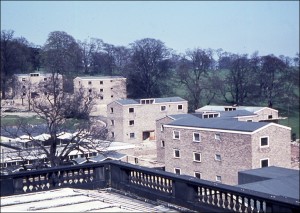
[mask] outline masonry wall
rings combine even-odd
[[[261,166],[260,160],[264,159],[269,159],[269,166],[276,166],[288,168],[291,168],[291,139],[290,141],[291,134],[291,130],[276,125],[272,125],[261,130],[256,133],[252,135],[252,151],[253,155],[252,168],[260,168]],[[269,146],[265,147],[260,147],[260,137],[269,137]]]
[[[164,103],[150,104],[136,104],[122,105],[122,108],[117,107],[114,111],[115,115],[108,114],[108,119],[116,118],[116,122],[122,122],[122,125],[118,123],[118,128],[114,128],[117,135],[119,132],[123,131],[123,142],[138,143],[143,142],[143,132],[147,131],[154,135],[149,140],[156,140],[156,120],[164,117],[171,114],[186,114],[187,112],[188,104],[186,100],[181,102]],[[178,111],[178,105],[183,105],[183,109]],[[166,106],[166,110],[161,112],[161,106]],[[132,113],[129,112],[129,108],[134,108],[134,112]],[[134,133],[134,138],[130,138],[130,133]],[[108,113],[111,106],[117,106],[109,104],[108,109]],[[129,122],[132,120],[134,124],[130,126]],[[122,115],[122,118],[118,117]],[[124,129],[118,129],[122,127]]]
[[[182,174],[194,176],[196,171],[201,173],[201,178],[212,181],[216,181],[216,176],[221,176],[222,183],[234,185],[238,183],[238,172],[244,170],[251,169],[252,165],[252,161],[251,136],[248,134],[242,134],[210,131],[190,129],[186,129],[169,127],[165,127],[164,131],[165,137],[165,170],[173,173],[175,168],[180,168]],[[201,133],[201,142],[193,142],[193,132]],[[201,153],[201,162],[194,162],[193,152]],[[173,130],[180,131],[180,140],[173,139]],[[174,158],[174,149],[180,149],[180,158]],[[215,159],[216,154],[221,155],[221,162]],[[220,134],[220,140],[215,139],[215,135],[216,133]]]
[[[108,114],[107,121],[108,133],[110,138],[115,141],[123,142],[124,141],[123,126],[123,109],[122,105],[121,105],[116,102],[111,102],[113,103],[108,104],[107,109],[107,116]],[[112,123],[113,120],[113,125]]]

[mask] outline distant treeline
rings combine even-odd
[[[61,31],[50,32],[44,46],[37,46],[29,42],[24,38],[14,37],[14,30],[1,30],[1,93],[3,99],[8,98],[8,92],[10,88],[13,74],[20,73],[28,73],[41,69],[52,73],[57,72],[66,76],[70,82],[73,77],[81,75],[121,75],[127,77],[129,98],[165,97],[178,95],[188,100],[191,111],[203,105],[214,103],[225,104],[277,106],[283,104],[299,108],[299,53],[295,53],[295,57],[267,55],[261,56],[256,52],[251,55],[230,53],[220,49],[216,50],[199,48],[189,49],[184,53],[178,54],[159,40],[151,38],[146,38],[135,41],[127,46],[117,46],[106,43],[102,40],[97,38],[77,42],[71,35]]]

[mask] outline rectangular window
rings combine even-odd
[[[160,107],[161,112],[162,111],[166,111],[166,106],[164,105]]]
[[[215,133],[215,138],[216,140],[220,140],[220,134],[218,132],[216,135]]]
[[[200,142],[201,140],[201,138],[200,133],[193,133],[193,141],[196,142]]]
[[[221,176],[216,175],[218,176],[216,176],[216,181],[219,182],[221,182],[222,181]]]
[[[92,97],[89,97],[88,100],[91,101],[92,99]]]
[[[183,105],[177,105],[177,109],[179,110],[183,110]]]
[[[87,90],[89,91],[90,94],[92,91],[92,89]]]
[[[201,179],[201,173],[199,172],[194,172],[194,176],[199,179]]]
[[[221,161],[221,155],[220,154],[216,154],[215,157],[216,162],[217,161]]]
[[[161,132],[165,131],[164,130],[164,126],[162,124],[161,126]]]
[[[100,92],[103,92],[103,89],[100,89]]]
[[[261,168],[266,167],[270,166],[269,165],[269,159],[262,159],[260,160],[261,166]]]
[[[180,158],[180,150],[176,149],[174,149],[174,157],[176,158]]]
[[[103,96],[100,96],[100,100],[103,100]]]
[[[103,81],[100,81],[101,86],[103,83]]]
[[[111,132],[111,137],[114,138],[115,136],[114,132]]]
[[[22,77],[22,81],[25,81],[27,79],[23,78]]]
[[[135,133],[130,133],[130,138],[133,139],[135,138]]]
[[[174,173],[180,175],[181,173],[181,169],[179,168],[175,168],[174,171]]]
[[[165,141],[163,139],[161,142],[161,147],[164,148],[165,146]]]
[[[173,139],[180,139],[180,132],[178,131],[173,131]]]
[[[268,115],[268,119],[272,119],[272,115]]]
[[[111,95],[111,99],[112,98],[115,96]]]
[[[195,152],[193,154],[193,160],[196,162],[201,162],[201,153]]]
[[[114,111],[112,107],[111,106],[110,110],[111,115]]]
[[[44,81],[47,81],[47,78],[44,78]]]
[[[252,122],[252,120],[246,120],[246,122]]]
[[[129,126],[134,126],[134,120],[130,120],[129,122]]]
[[[25,94],[27,93],[23,93],[23,96],[27,95]]]
[[[88,84],[91,85],[93,83],[90,81],[88,81]]]
[[[138,158],[135,157],[135,164],[138,164]]]
[[[129,113],[134,113],[134,108],[129,108]]]
[[[260,147],[268,147],[269,145],[269,137],[261,137],[260,140]]]
[[[203,115],[203,118],[208,118],[208,117],[207,113],[206,115]]]
[[[24,89],[27,87],[23,86],[21,87]]]
[[[114,126],[114,120],[111,120],[111,126]]]

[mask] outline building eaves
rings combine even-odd
[[[125,77],[121,76],[77,76],[79,77],[75,77],[77,78],[85,80],[102,80],[117,79],[126,79]]]

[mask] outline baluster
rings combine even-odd
[[[240,206],[239,195],[237,195],[236,198],[235,211],[239,211],[240,210]]]
[[[241,207],[241,211],[244,213],[246,209],[245,203],[245,199],[247,199],[243,196],[241,196],[241,202],[242,200]]]
[[[225,192],[224,195],[224,208],[227,209],[228,209],[229,204],[228,199],[228,193]]]
[[[218,201],[219,191],[215,190],[213,190],[214,192],[213,200],[213,204],[217,206],[218,205]]]
[[[208,203],[208,194],[207,190],[209,189],[205,188],[204,189],[204,202],[207,203]]]
[[[213,200],[212,195],[212,189],[208,189],[209,191],[209,202],[211,205]]]
[[[221,191],[219,191],[219,200],[218,205],[223,208],[225,207],[223,205],[224,203],[223,195],[224,197],[225,195],[226,194]]]
[[[253,207],[252,203],[253,199],[247,198],[247,212],[252,212],[252,205]]]
[[[234,203],[233,194],[230,194],[230,204],[229,205],[231,210],[235,210],[232,208],[234,207]]]

